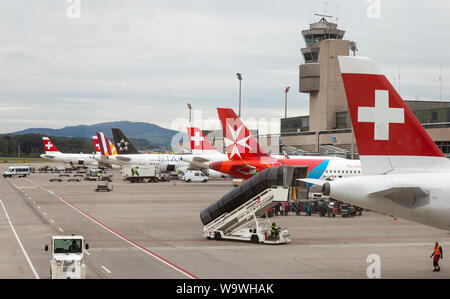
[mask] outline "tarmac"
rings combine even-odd
[[[58,174],[36,172],[25,178],[0,178],[0,278],[50,278],[49,267],[50,253],[43,250],[50,241],[52,235],[82,234],[90,247],[86,256],[87,278],[206,278],[210,279],[233,278],[367,278],[367,272],[371,262],[368,255],[375,254],[380,257],[381,278],[450,278],[450,265],[445,257],[446,249],[450,243],[450,232],[372,212],[367,212],[353,218],[308,216],[303,215],[274,216],[268,220],[288,229],[293,242],[283,245],[267,245],[242,242],[208,240],[202,239],[202,225],[199,215],[201,211],[233,188],[229,179],[218,179],[203,183],[186,183],[179,180],[161,183],[133,183],[123,182],[119,171],[109,171],[113,176],[113,192],[95,192],[96,182],[49,182],[50,178],[59,178]],[[440,263],[442,272],[433,272],[431,254],[435,240],[441,241],[445,258]],[[7,168],[9,164],[0,164],[1,171]],[[37,169],[40,164],[33,164]]]

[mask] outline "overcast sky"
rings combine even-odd
[[[80,18],[68,18],[69,0],[2,0],[0,4],[0,132],[5,133],[32,127],[60,128],[68,125],[89,124],[119,120],[144,121],[175,129],[188,115],[186,103],[191,103],[194,109],[201,109],[202,118],[212,120],[203,125],[218,125],[216,107],[238,108],[238,89],[237,72],[243,73],[242,106],[243,119],[278,118],[284,114],[284,87],[290,86],[288,110],[290,116],[308,114],[308,95],[298,93],[298,67],[303,61],[299,50],[305,45],[300,33],[314,19],[313,12],[337,16],[339,26],[346,31],[344,38],[358,42],[359,56],[370,56],[375,60],[404,98],[439,99],[439,71],[442,66],[442,99],[450,101],[450,36],[448,16],[450,2],[441,0],[422,1],[402,0],[380,0],[380,11],[376,10],[376,0],[305,1],[301,0],[257,0],[253,1],[135,0],[81,0]],[[76,16],[76,10],[70,10],[69,16]],[[400,69],[400,87],[396,76]]]

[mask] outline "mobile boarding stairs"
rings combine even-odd
[[[200,217],[203,223],[203,238],[221,240],[249,241],[254,243],[273,244],[284,244],[290,242],[290,236],[286,228],[280,229],[276,235],[271,232],[271,223],[267,215],[267,211],[278,203],[288,202],[294,188],[301,188],[305,185],[296,179],[307,177],[307,167],[301,166],[281,166],[279,167],[273,167],[263,170],[257,175],[246,181],[238,187],[226,194],[219,200],[208,207],[201,212]],[[260,218],[265,214],[266,218]]]

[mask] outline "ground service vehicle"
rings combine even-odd
[[[206,182],[208,181],[208,177],[204,175],[201,171],[193,170],[188,170],[183,174],[182,179],[186,182]]]
[[[84,254],[85,250],[89,249],[89,245],[85,243],[84,237],[80,235],[72,235],[70,236],[52,236],[52,245],[51,243],[52,254],[50,262],[50,277],[53,279],[84,279],[86,276],[86,266],[84,262]],[[45,245],[45,251],[49,251],[49,246]]]
[[[155,182],[159,181],[160,173],[159,169],[158,169],[157,165],[152,164],[150,165],[123,165],[122,170],[122,176],[124,180],[134,183],[135,182],[150,182],[154,181]]]
[[[96,191],[106,191],[108,192],[113,191],[113,185],[110,189],[109,187],[109,183],[110,179],[108,176],[102,176],[97,182],[97,186],[95,190]]]
[[[291,166],[282,166],[280,167],[273,167],[265,169],[236,188],[226,194],[216,202],[200,212],[200,216],[203,226],[203,238],[209,239],[222,240],[248,241],[253,243],[270,244],[285,244],[291,241],[289,233],[286,228],[281,228],[272,233],[271,224],[268,218],[268,214],[277,203],[289,202],[289,195],[292,188],[303,187],[298,184],[297,179],[306,177],[307,173],[307,167]],[[265,220],[259,220],[264,215]]]
[[[84,179],[85,180],[91,181],[95,181],[98,180],[98,175],[101,170],[97,168],[91,168],[87,174],[86,175]]]
[[[3,172],[3,178],[15,176],[21,177],[25,177],[30,174],[30,168],[27,166],[9,166],[8,169]]]

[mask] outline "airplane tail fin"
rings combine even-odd
[[[51,154],[58,153],[60,152],[53,143],[48,137],[42,137],[44,147],[46,154]]]
[[[118,153],[119,154],[139,154],[139,153],[121,130],[117,128],[112,128],[112,130],[114,141],[117,147]]]
[[[97,132],[97,137],[100,149],[100,152],[102,156],[110,156],[117,155],[117,151],[113,143],[110,142],[110,141],[105,134],[101,132]]]
[[[207,138],[205,137],[203,133],[199,128],[195,127],[187,127],[188,137],[190,141],[191,151],[194,155],[199,154],[213,154],[218,153]]]
[[[338,56],[339,62],[357,146],[361,161],[363,173],[368,174],[384,174],[392,171],[403,172],[418,169],[425,171],[450,168],[450,163],[436,145],[406,104],[387,79],[381,72],[372,59],[363,57]]]
[[[97,136],[92,136],[93,142],[94,142],[95,150],[96,154],[101,154],[101,151],[99,143],[98,138]]]
[[[247,128],[241,121],[232,109],[226,108],[217,108],[223,131],[224,142],[227,148],[227,152],[229,160],[238,160],[256,158],[266,156],[270,156],[262,150],[253,136],[252,136]]]

